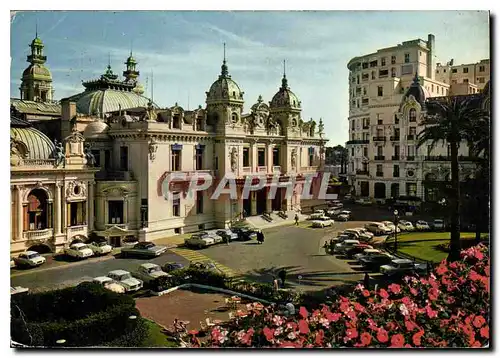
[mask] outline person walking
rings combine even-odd
[[[299,224],[299,217],[297,212],[295,215],[295,225],[298,226]]]
[[[278,280],[276,276],[274,276],[273,281],[273,287],[276,292],[279,290],[279,284]]]
[[[278,275],[281,281],[282,285],[282,287],[285,287],[286,273],[285,269],[283,269],[279,271]]]
[[[226,235],[224,236],[224,240],[227,246],[228,244],[229,246],[229,242],[230,240],[228,235]]]

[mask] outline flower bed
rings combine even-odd
[[[371,292],[360,285],[349,295],[341,296],[339,300],[330,305],[323,304],[320,308],[308,311],[305,307],[300,307],[298,314],[291,317],[280,315],[274,305],[264,307],[259,304],[247,305],[247,313],[222,325],[214,327],[204,333],[209,335],[209,340],[201,344],[195,331],[191,332],[191,345],[207,347],[254,347],[297,348],[330,347],[334,348],[347,347],[401,348],[420,347],[483,347],[489,345],[490,269],[488,250],[485,246],[476,246],[461,252],[462,260],[452,263],[442,261],[428,278],[406,277],[402,285],[392,284],[386,289]]]

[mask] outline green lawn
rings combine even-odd
[[[149,329],[149,334],[147,338],[142,342],[141,348],[152,347],[178,347],[177,343],[168,339],[168,338],[165,334],[161,332],[162,328],[154,322],[146,319],[146,324]]]
[[[404,233],[398,233],[398,242],[409,241],[416,241],[437,240],[450,240],[450,232],[412,232]],[[471,232],[461,232],[461,239],[475,239],[475,233]],[[486,238],[488,234],[481,234],[482,238]],[[391,242],[395,239],[392,238],[387,241]]]

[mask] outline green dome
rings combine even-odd
[[[52,159],[55,147],[51,140],[42,132],[32,127],[26,127],[22,128],[10,128],[10,136],[15,139],[25,144],[28,150],[26,159],[39,159],[41,160]]]
[[[43,47],[43,43],[41,39],[37,36],[34,40],[33,38],[31,45],[33,46],[34,45],[39,45],[37,46],[42,45]]]
[[[36,79],[50,80],[52,79],[50,70],[42,64],[33,64],[24,70],[23,75],[22,74],[23,79],[27,77],[32,78],[32,77]]]

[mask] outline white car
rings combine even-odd
[[[30,267],[34,267],[39,266],[46,262],[46,261],[45,257],[42,257],[38,252],[34,251],[27,251],[27,252],[19,254],[18,258],[14,258],[14,263],[15,261],[16,266]]]
[[[167,277],[171,276],[162,270],[162,269],[159,265],[152,263],[144,263],[139,266],[138,270],[132,273],[134,277],[139,279],[146,283],[150,282],[160,277]]]
[[[348,229],[344,230],[344,233],[351,233],[357,236],[356,238],[363,241],[370,241],[373,239],[374,235],[374,234],[369,231],[365,228],[351,228],[353,229]]]
[[[314,211],[307,219],[308,220],[316,220],[318,218],[325,216],[325,211],[323,210],[318,210]]]
[[[379,222],[371,222],[365,225],[366,229],[375,235],[379,236],[380,235],[387,235],[393,232],[392,231],[392,230],[383,224]]]
[[[383,224],[387,227],[392,230],[393,234],[396,229],[396,227],[394,223],[390,221],[382,221],[382,225]],[[398,233],[402,231],[401,230],[398,226],[397,231]]]
[[[373,249],[366,249],[361,253],[355,254],[354,257],[358,262],[361,257],[367,257],[373,255],[380,254],[382,253],[380,250],[371,248]]]
[[[95,283],[96,283],[113,292],[118,293],[125,293],[126,291],[125,287],[114,280],[112,278],[104,276],[98,276],[100,277],[96,277],[91,281]]]
[[[22,286],[18,286],[14,287],[11,287],[11,295],[19,294],[23,293],[27,293],[29,290],[29,288],[21,287]]]
[[[88,245],[95,255],[104,255],[110,253],[112,250],[112,246],[110,245],[105,241],[102,241],[98,242],[93,242]]]
[[[343,242],[335,244],[334,251],[334,253],[343,253],[348,249],[355,246],[360,244],[360,241],[358,240],[344,240]]]
[[[429,225],[426,221],[420,220],[416,222],[415,225],[416,230],[422,231],[426,231],[430,230],[430,226]]]
[[[82,243],[77,243],[70,245],[70,247],[65,250],[65,253],[69,256],[80,259],[91,257],[93,255],[93,251],[86,244]]]
[[[200,234],[195,234],[190,237],[185,239],[184,242],[186,246],[191,247],[201,248],[205,248],[216,243],[215,239],[207,234],[208,233],[198,233]]]
[[[224,241],[223,236],[222,236],[217,233],[220,230],[210,230],[212,231],[208,231],[200,233],[201,234],[206,233],[208,236],[213,238],[215,242],[216,243],[220,243]]]
[[[401,220],[398,225],[399,228],[404,231],[414,231],[415,229],[412,223],[408,221],[404,220]]]
[[[435,219],[433,222],[433,226],[434,230],[443,230],[445,229],[445,225],[443,220],[439,219]]]
[[[126,292],[137,291],[143,287],[143,282],[140,280],[133,277],[128,271],[120,270],[115,270],[108,273],[107,277],[108,277],[114,280],[124,287]]]
[[[312,226],[321,228],[331,226],[334,224],[334,220],[329,218],[328,216],[322,216],[312,221]]]

